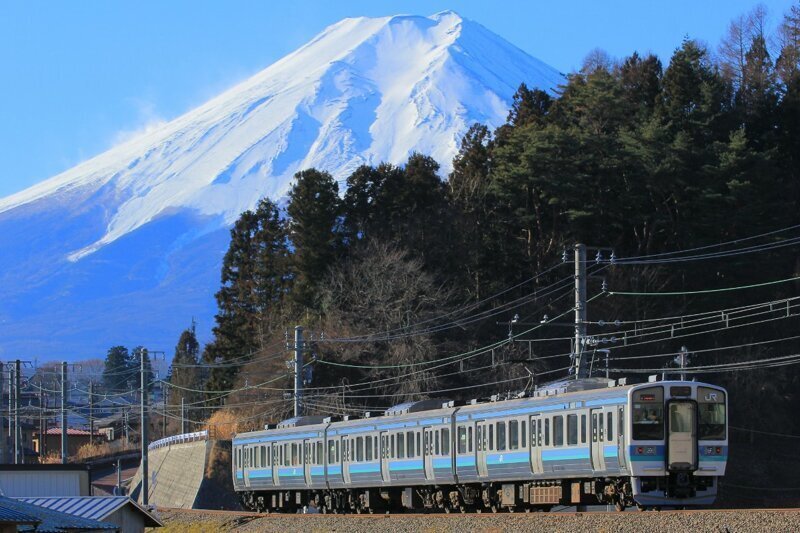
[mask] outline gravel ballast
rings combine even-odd
[[[384,532],[455,532],[462,533],[470,531],[548,531],[584,533],[588,531],[617,532],[741,532],[760,531],[779,532],[800,531],[800,510],[722,510],[685,512],[663,511],[612,513],[549,513],[478,515],[473,514],[457,515],[432,514],[428,515],[283,515],[275,514],[264,516],[204,513],[195,511],[161,510],[157,513],[167,527],[160,532],[231,531],[239,532],[334,531],[352,533],[377,531]]]

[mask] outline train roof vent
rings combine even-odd
[[[428,399],[412,402],[408,402],[396,405],[388,409],[385,413],[386,416],[394,416],[411,413],[442,408],[443,404],[448,402],[450,400],[444,399]]]
[[[319,416],[303,416],[301,417],[294,417],[283,421],[278,424],[276,428],[287,428],[310,425],[319,424],[324,423],[325,417]]]
[[[327,423],[338,422],[342,420],[342,416],[328,416],[323,419],[323,423]]]
[[[348,421],[357,420],[363,417],[359,416],[360,415],[345,415],[343,418],[344,421]]]
[[[273,423],[269,423],[264,426],[265,431],[266,430],[269,430],[276,429],[277,425]]]

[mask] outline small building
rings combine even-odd
[[[8,497],[41,497],[64,496],[90,496],[90,474],[88,465],[76,464],[20,464],[18,465],[0,465],[0,493]]]
[[[19,523],[6,531],[11,531],[47,533],[109,533],[123,531],[115,524],[109,523],[73,515],[30,504],[25,502],[0,496],[0,516],[6,513],[12,520],[16,517],[28,521],[32,518],[37,522],[31,524]]]
[[[81,447],[93,441],[96,443],[106,442],[105,436],[95,432],[92,440],[92,434],[87,430],[67,428],[67,452],[68,456],[72,456],[76,454]],[[44,449],[50,452],[60,452],[61,448],[61,427],[50,428],[45,432],[44,443]],[[42,440],[38,432],[34,437],[34,448],[37,453],[42,449]]]
[[[41,498],[19,498],[20,501],[79,517],[95,520],[116,525],[120,530],[126,533],[143,532],[145,528],[163,527],[162,523],[127,496],[93,496],[91,497],[63,497]]]

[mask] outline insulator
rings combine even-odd
[[[617,258],[614,251],[612,250],[610,257],[610,262],[611,264],[615,264]]]
[[[598,250],[598,251],[595,257],[595,262],[598,263],[602,262],[603,258],[602,256],[602,252]]]

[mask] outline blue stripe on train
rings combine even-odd
[[[486,459],[487,465],[495,465],[507,463],[520,463],[529,461],[529,454],[526,452],[505,452],[507,453],[491,454],[487,454]]]
[[[457,467],[474,467],[476,464],[474,454],[469,456],[457,456],[456,463]]]
[[[421,459],[417,459],[419,460],[392,461],[389,463],[389,467],[390,471],[394,470],[398,471],[409,470],[419,470],[423,469],[423,463]]]
[[[603,449],[604,457],[608,458],[613,457],[618,457],[618,447],[615,445],[605,445]]]
[[[349,467],[349,471],[351,474],[356,473],[367,473],[380,472],[380,463],[365,463],[363,464],[351,464]]]
[[[543,461],[554,461],[577,460],[588,460],[590,456],[590,452],[589,448],[582,448],[552,449],[542,450],[541,454]]]

